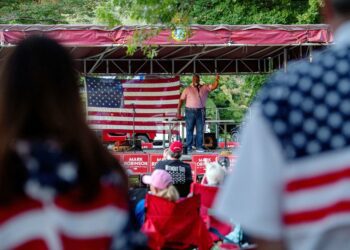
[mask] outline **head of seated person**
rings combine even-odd
[[[216,162],[210,163],[211,162],[207,162],[206,164],[205,162],[206,168],[206,172],[203,179],[202,184],[205,184],[211,186],[219,186],[223,183],[226,173],[226,172],[222,166]]]
[[[142,179],[143,183],[150,185],[150,190],[152,194],[166,199],[170,201],[177,201],[179,198],[179,194],[177,190],[173,185],[172,177],[171,176],[167,171],[159,169],[157,169],[151,174],[153,175],[144,175]]]
[[[104,175],[113,171],[118,174],[120,187],[126,196],[127,184],[126,176],[122,167],[108,152],[98,140],[87,124],[79,92],[79,85],[80,77],[68,50],[52,39],[41,36],[34,36],[25,39],[18,44],[14,50],[6,59],[1,71],[0,92],[0,139],[0,204],[9,202],[23,196],[27,195],[36,199],[51,199],[57,194],[65,194],[72,190],[79,190],[79,200],[87,201],[96,197],[101,190],[101,179]],[[29,183],[36,183],[35,187]],[[51,192],[46,192],[47,188]]]
[[[163,158],[167,160],[179,160],[182,155],[183,145],[180,141],[176,141],[172,143],[169,148],[164,151],[164,153]]]

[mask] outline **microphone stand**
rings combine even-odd
[[[136,146],[135,131],[135,113],[136,115],[135,105],[136,104],[132,103],[133,115],[133,125],[132,140],[132,146],[129,150],[129,151],[134,150],[132,151],[136,151]]]
[[[205,132],[206,128],[205,119],[206,113],[205,115],[206,110],[204,107],[201,112],[202,113],[201,118],[202,118],[203,128],[202,139],[203,143],[202,147],[206,150],[210,150],[209,149],[205,144]]]
[[[203,126],[202,137],[202,145],[199,147],[203,147],[206,151],[207,150],[210,148],[206,147],[205,142],[205,131],[206,127],[205,122],[205,114],[206,116],[205,111],[206,113],[205,104],[204,106],[200,95],[200,90],[201,86],[199,85],[196,86],[198,94],[202,107],[203,107],[201,111],[201,118]]]

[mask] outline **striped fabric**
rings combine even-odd
[[[287,250],[350,250],[350,72],[350,42],[349,37],[350,21],[337,30],[337,43],[328,49],[313,55],[312,62],[305,60],[289,65],[285,73],[281,71],[273,75],[259,94],[258,101],[252,108],[252,115],[242,131],[241,147],[234,172],[224,183],[223,191],[219,193],[214,211],[220,217],[240,222],[244,230],[252,237],[275,241],[282,240]]]
[[[289,244],[294,249],[298,249],[302,246],[306,249],[347,249],[350,245],[350,240],[348,236],[350,231],[350,166],[346,163],[350,161],[349,150],[344,150],[327,154],[317,159],[310,159],[310,163],[302,161],[291,164],[285,173],[284,184],[282,214],[282,219]]]
[[[100,130],[116,130],[116,132],[131,132],[133,129],[133,116],[135,113],[135,130],[138,132],[162,132],[169,129],[161,123],[166,117],[175,117],[177,111],[177,107],[180,94],[180,86],[179,77],[171,78],[135,80],[122,80],[122,81],[111,79],[108,81],[114,81],[114,85],[122,84],[122,88],[116,91],[115,89],[112,91],[116,98],[122,99],[121,103],[115,102],[110,105],[100,101],[104,98],[111,98],[110,96],[106,97],[103,93],[107,89],[103,87],[107,79],[86,77],[87,91],[87,100],[88,122],[93,129]],[[97,102],[92,102],[91,94],[96,94],[96,91],[101,93]],[[89,85],[93,81],[100,87],[92,89]]]
[[[7,206],[0,206],[0,249],[19,249],[34,250],[48,249],[52,250],[71,249],[109,249],[112,243],[112,239],[117,240],[124,241],[122,233],[126,226],[128,219],[127,208],[127,204],[118,197],[122,197],[115,188],[115,187],[104,185],[99,196],[92,201],[87,203],[80,203],[74,200],[74,197],[58,196],[52,204],[44,204],[36,200],[28,198],[23,198],[16,201]]]

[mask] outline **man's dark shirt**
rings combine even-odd
[[[190,186],[193,180],[192,179],[192,174],[190,165],[179,160],[164,160],[157,162],[155,166],[156,169],[162,169],[167,171],[172,177],[174,186],[176,187],[180,195],[180,197],[187,197],[187,196],[190,192]]]

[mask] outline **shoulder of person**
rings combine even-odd
[[[325,115],[331,114],[329,107],[330,99],[327,93],[331,93],[335,89],[339,89],[339,93],[335,92],[336,97],[335,101],[340,102],[338,95],[341,90],[340,83],[343,81],[338,81],[340,73],[337,71],[342,69],[342,64],[346,58],[346,54],[343,58],[332,50],[327,50],[315,55],[312,64],[307,60],[303,60],[292,63],[288,65],[287,72],[280,71],[273,75],[264,86],[258,97],[257,102],[262,118],[270,128],[273,135],[278,141],[286,157],[290,160],[301,157],[306,157],[313,153],[307,149],[300,150],[301,146],[297,146],[294,142],[296,138],[303,138],[307,142],[315,140],[322,149],[328,147],[318,142],[318,138],[308,134],[308,126],[299,126],[307,119],[319,126],[328,126],[328,124],[322,124],[323,120],[320,116],[322,109],[315,109],[318,107],[325,107]],[[307,144],[302,142],[303,148]]]
[[[181,164],[181,161],[177,159],[170,159],[172,160],[167,160],[167,165],[173,166],[177,166]]]
[[[315,68],[315,63],[311,64],[305,59],[300,61],[290,63],[287,68],[287,72],[280,70],[273,74],[266,82],[257,96],[256,100],[259,104],[263,106],[271,100],[276,101],[288,100],[290,96],[292,89],[299,91],[300,86],[299,82],[305,75],[309,76],[309,72],[314,66]]]
[[[202,87],[209,91],[213,90],[212,89],[212,85],[214,84],[203,84]]]
[[[190,167],[190,164],[187,163],[183,161],[179,160],[178,160],[182,166],[185,166]]]
[[[187,95],[190,90],[191,85],[186,87],[185,87],[181,94],[182,96]]]
[[[177,161],[175,160],[170,160],[172,159],[168,160],[170,159],[164,159],[166,160],[161,160],[156,163],[156,166],[158,164],[162,166],[165,165],[163,166],[167,165],[170,165],[175,162]]]
[[[162,160],[158,161],[155,165],[155,168],[158,169],[164,169],[165,167],[165,165],[167,165],[168,160]]]

